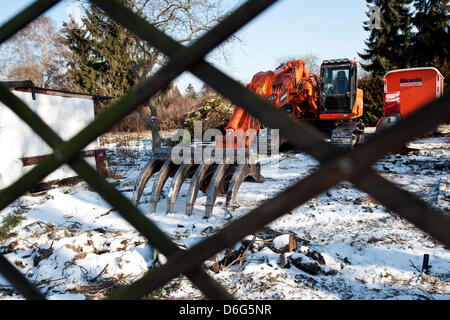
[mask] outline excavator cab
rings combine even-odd
[[[326,60],[322,63],[321,70],[320,112],[320,119],[340,120],[352,118],[359,115],[353,114],[357,99],[358,90],[357,87],[357,67],[356,63],[347,59],[339,59],[335,60]]]

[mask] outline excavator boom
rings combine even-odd
[[[307,120],[317,123],[321,120],[333,121],[340,120],[351,120],[363,115],[363,93],[361,89],[357,89],[357,63],[346,59],[325,60],[321,67],[320,81],[317,75],[307,71],[304,60],[297,60],[289,61],[279,67],[274,71],[259,72],[253,76],[252,80],[246,87],[270,102],[277,108],[289,113],[291,117],[297,120]],[[216,148],[237,148],[237,144],[230,144],[231,136],[236,141],[245,141],[245,147],[249,148],[259,129],[263,127],[260,121],[256,119],[239,107],[236,108],[225,130],[226,134],[224,140],[216,140]],[[362,141],[363,130],[361,124],[353,123],[342,126],[333,132],[330,138],[336,144],[347,147],[352,147],[357,143]],[[242,132],[248,132],[252,128],[255,134],[244,137]]]

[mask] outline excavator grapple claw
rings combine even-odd
[[[192,216],[195,202],[200,191],[206,195],[205,218],[211,218],[218,194],[226,195],[226,205],[234,205],[239,187],[245,180],[255,182],[263,182],[265,178],[261,176],[259,164],[255,164],[249,150],[245,150],[244,157],[234,157],[224,156],[214,160],[199,161],[193,157],[183,158],[183,162],[179,164],[172,160],[171,154],[172,148],[160,148],[153,153],[141,172],[135,185],[132,199],[134,204],[138,205],[140,199],[144,193],[146,185],[154,177],[153,185],[151,187],[149,213],[155,213],[166,184],[168,188],[166,214],[173,213],[175,205],[183,183],[190,183],[186,194],[185,211],[186,215]],[[198,154],[197,150],[191,150],[190,155]],[[222,149],[221,153],[227,154]],[[231,152],[237,153],[236,149]]]

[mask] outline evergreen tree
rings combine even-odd
[[[358,87],[364,91],[364,109],[363,116],[359,120],[363,122],[367,126],[376,126],[377,122],[383,115],[383,100],[384,82],[382,77],[374,77],[369,74],[362,77],[358,82]]]
[[[64,24],[64,32],[70,49],[73,54],[69,63],[69,70],[75,81],[83,91],[94,94],[118,97],[129,91],[131,87],[139,81],[152,75],[158,67],[166,63],[168,58],[146,41],[144,41],[106,15],[101,9],[91,4],[84,4],[84,17],[81,25],[77,25],[73,20]],[[166,0],[119,0],[123,5],[171,36],[180,43],[186,44],[194,40],[203,32],[222,19],[222,1],[216,0],[193,1],[189,0],[177,0],[176,4]],[[152,97],[148,104],[138,109],[139,116],[138,121],[142,121],[156,131],[158,124],[156,107],[160,107],[161,101],[167,98],[166,89],[162,89],[160,93]],[[136,118],[131,118],[132,114],[128,123],[132,124],[136,122]],[[126,125],[124,130],[136,130]],[[105,105],[100,108],[108,107]]]
[[[192,84],[190,83],[189,83],[185,90],[185,93],[186,97],[194,99],[198,98],[197,97],[197,93],[196,93],[194,88]]]
[[[417,31],[414,36],[412,55],[413,59],[413,65],[419,67],[435,67],[441,71],[448,82],[450,75],[450,66],[449,62],[450,50],[449,17],[449,6],[447,0],[415,0],[414,5],[416,12],[413,21]],[[446,91],[450,89],[446,85]]]
[[[382,76],[387,72],[394,69],[406,68],[410,66],[411,30],[412,30],[411,19],[411,14],[409,6],[413,0],[366,0],[367,4],[374,5],[379,8],[380,20],[380,28],[373,27],[367,22],[365,23],[364,30],[371,31],[369,39],[365,41],[366,48],[364,53],[358,53],[360,57],[368,63],[362,64],[365,70],[372,73],[375,76]]]
[[[412,30],[412,14],[410,10],[410,6],[413,0],[366,0],[367,4],[378,7],[378,18],[379,26],[374,26],[370,21],[365,23],[363,29],[370,32],[370,37],[365,41],[366,47],[363,53],[358,53],[364,61],[361,65],[369,74],[360,79],[358,87],[364,90],[364,115],[361,120],[367,125],[374,127],[383,114],[383,76],[390,70],[406,68],[410,67],[412,62],[411,58]],[[368,18],[373,18],[368,14]]]
[[[84,11],[85,16],[82,20],[82,26],[78,25],[73,21],[64,24],[64,31],[69,43],[69,47],[74,54],[75,59],[69,63],[71,73],[81,88],[90,93],[108,95],[116,97],[121,95],[139,80],[151,76],[157,68],[167,62],[167,57],[150,44],[144,41],[110,18],[100,9],[92,4],[85,4]],[[186,44],[192,41],[203,32],[222,19],[222,1],[216,0],[193,1],[189,0],[177,0],[175,4],[165,0],[119,0],[123,5],[175,39],[180,43]]]
[[[86,92],[93,94],[104,95],[116,97],[121,95],[129,90],[137,81],[137,77],[133,70],[133,62],[131,58],[130,49],[132,44],[130,35],[122,26],[111,19],[95,6],[90,5],[88,10],[85,10],[86,17],[82,19],[83,27],[76,25],[73,21],[69,23],[64,23],[64,30],[69,43],[69,47],[74,54],[75,59],[69,62],[70,72],[76,83]]]

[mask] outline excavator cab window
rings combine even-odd
[[[321,72],[322,85],[321,86],[321,102],[320,111],[322,114],[331,113],[351,113],[352,108],[356,97],[356,86],[355,73],[356,71],[352,64],[340,64],[338,65],[331,64],[327,65],[322,65]]]

